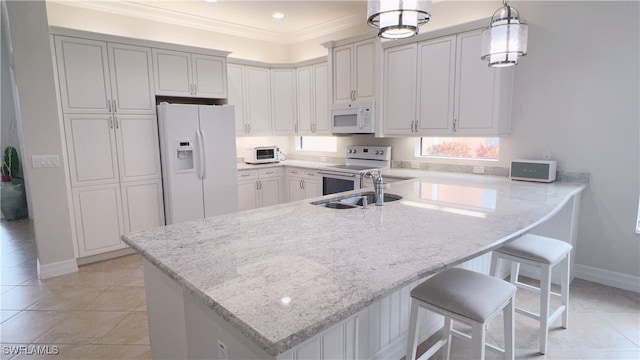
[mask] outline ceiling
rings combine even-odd
[[[366,23],[366,0],[349,1],[343,0],[327,0],[323,1],[311,0],[282,1],[248,0],[220,0],[213,2],[201,0],[47,0],[53,2],[59,2],[68,6],[73,6],[191,27],[227,34],[284,44],[289,44],[304,41]],[[278,20],[271,17],[274,12],[284,13],[284,19]]]

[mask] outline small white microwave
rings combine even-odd
[[[244,158],[244,162],[250,164],[256,164],[278,162],[280,161],[279,156],[279,147],[275,146],[266,146],[252,147],[245,150]]]
[[[341,134],[375,133],[375,104],[372,100],[367,102],[358,102],[338,104],[333,104],[331,112],[331,129],[332,133]]]

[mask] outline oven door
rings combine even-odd
[[[361,178],[360,174],[354,173],[345,173],[333,172],[325,170],[319,170],[318,172],[322,177],[322,187],[323,195],[327,195],[332,194],[359,189],[361,188]]]

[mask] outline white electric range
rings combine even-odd
[[[354,146],[346,146],[346,161],[344,165],[329,166],[318,169],[318,173],[322,176],[323,195],[327,195],[345,191],[355,190],[364,187],[364,174],[372,170],[389,168],[391,160],[391,147],[367,146]]]

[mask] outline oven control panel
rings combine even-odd
[[[367,146],[350,145],[346,147],[346,158],[359,159],[377,160],[384,161],[391,161],[391,147]]]

